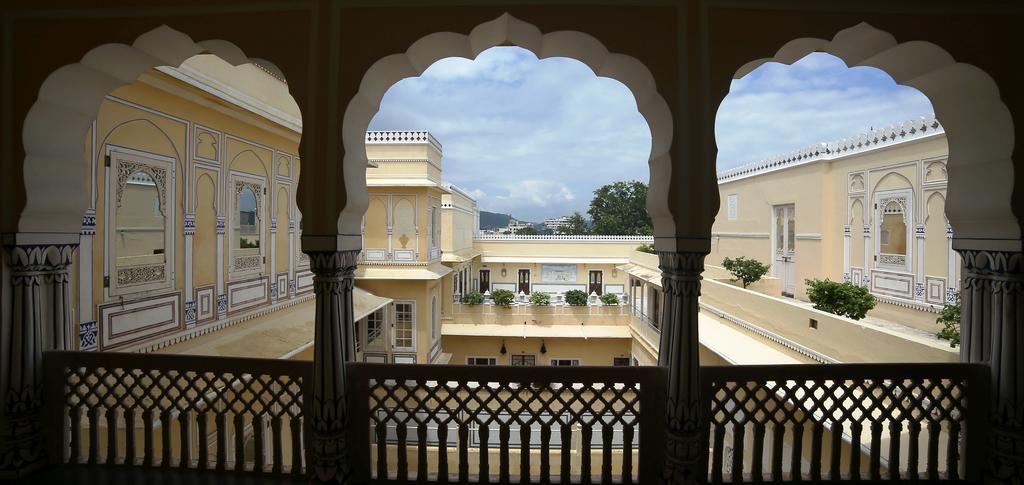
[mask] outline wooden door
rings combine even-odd
[[[490,282],[489,278],[490,272],[489,270],[480,270],[479,283],[479,292],[482,293],[488,292],[490,288]]]
[[[526,269],[520,269],[518,272],[518,292],[526,294],[530,294],[530,270]]]
[[[589,273],[589,281],[588,294],[592,294],[596,293],[599,296],[603,294],[603,272],[598,270],[591,270]]]

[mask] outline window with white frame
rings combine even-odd
[[[912,192],[909,190],[882,191],[875,195],[875,230],[877,235],[875,243],[875,259],[878,266],[910,271],[910,260],[909,255],[912,235],[909,229],[913,220],[912,205]]]
[[[385,308],[381,308],[368,315],[365,320],[365,328],[366,336],[365,341],[367,350],[385,350],[386,314]]]
[[[495,357],[467,357],[466,360],[467,365],[490,366],[497,365]]]
[[[536,355],[530,354],[512,354],[511,357],[510,364],[513,366],[536,366]]]
[[[107,225],[108,236],[106,240],[110,255],[107,271],[110,276],[109,290],[111,295],[122,295],[166,288],[173,284],[174,198],[174,159],[129,150],[110,147],[107,151],[111,161],[109,182],[114,201],[108,208],[108,220],[114,222]]]
[[[727,196],[727,214],[728,220],[736,220],[738,216],[738,199],[736,194],[731,194]]]
[[[561,359],[551,359],[550,364],[552,366],[580,366],[580,359],[569,359],[563,358]]]
[[[233,195],[232,212],[230,217],[231,231],[231,273],[236,274],[244,274],[259,273],[263,271],[265,245],[262,237],[264,216],[263,212],[265,191],[262,179],[242,174],[232,174]]]
[[[393,346],[395,349],[410,350],[415,350],[415,302],[395,302],[394,305],[395,316],[393,330]]]
[[[437,296],[436,295],[432,297],[431,306],[431,342],[433,343],[438,340],[440,332],[440,315]]]

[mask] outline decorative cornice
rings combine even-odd
[[[890,125],[888,128],[874,129],[856,136],[847,137],[831,142],[824,142],[783,154],[776,155],[763,160],[747,164],[731,169],[718,172],[717,177],[719,183],[725,182],[795,166],[825,160],[833,160],[859,153],[944,133],[944,129],[933,114]]]
[[[442,152],[442,146],[428,131],[422,130],[416,131],[367,131],[365,137],[365,143],[369,145],[374,144],[430,144],[440,152]]]

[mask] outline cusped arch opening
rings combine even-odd
[[[675,225],[668,207],[668,188],[671,164],[669,151],[672,140],[672,116],[668,105],[656,89],[653,75],[642,63],[630,56],[610,52],[594,37],[580,32],[570,31],[543,33],[535,26],[504,13],[498,18],[475,27],[469,35],[447,32],[430,34],[414,42],[405,52],[384,57],[371,66],[364,76],[358,92],[349,103],[344,114],[342,135],[345,151],[343,167],[349,200],[338,219],[338,234],[359,234],[362,220],[368,204],[366,184],[362,172],[366,166],[365,133],[387,90],[401,79],[418,76],[438,60],[449,57],[474,58],[488,48],[505,45],[519,46],[531,52],[540,59],[552,57],[565,57],[577,60],[588,66],[596,75],[613,79],[625,85],[633,95],[639,113],[644,117],[651,134],[651,150],[648,158],[650,174],[647,208],[655,228],[655,235],[673,236]]]
[[[29,110],[23,126],[22,137],[25,154],[23,173],[26,199],[17,223],[17,232],[77,234],[80,230],[83,214],[89,205],[87,187],[80,182],[88,177],[88,161],[82,157],[87,151],[86,136],[98,115],[102,104],[113,91],[136,82],[149,70],[163,66],[179,67],[196,56],[212,55],[236,67],[245,64],[254,64],[272,76],[284,80],[283,73],[271,62],[260,59],[250,59],[236,46],[230,42],[218,39],[195,42],[185,34],[164,25],[141,35],[131,44],[105,44],[90,50],[79,62],[63,66],[52,73],[42,82],[37,100]],[[180,152],[176,157],[178,164],[188,163]]]

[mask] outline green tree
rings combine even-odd
[[[735,259],[726,257],[723,261],[722,266],[732,274],[736,278],[732,281],[740,280],[744,289],[759,280],[770,270],[768,266],[754,259],[748,259],[742,256]]]
[[[601,235],[653,235],[653,228],[651,220],[646,210],[647,185],[639,181],[619,181],[601,187],[595,190],[588,212],[593,223],[593,233]]]
[[[532,226],[527,226],[516,230],[515,235],[539,235],[538,231]]]
[[[953,303],[946,303],[943,308],[939,318],[936,321],[944,327],[937,333],[937,337],[941,339],[949,340],[950,346],[954,348],[960,344],[961,336],[960,332],[961,310],[961,305],[960,296],[958,292]]]
[[[567,223],[561,227],[558,228],[558,234],[563,235],[585,235],[590,233],[586,221],[581,213],[577,211],[568,217]]]

